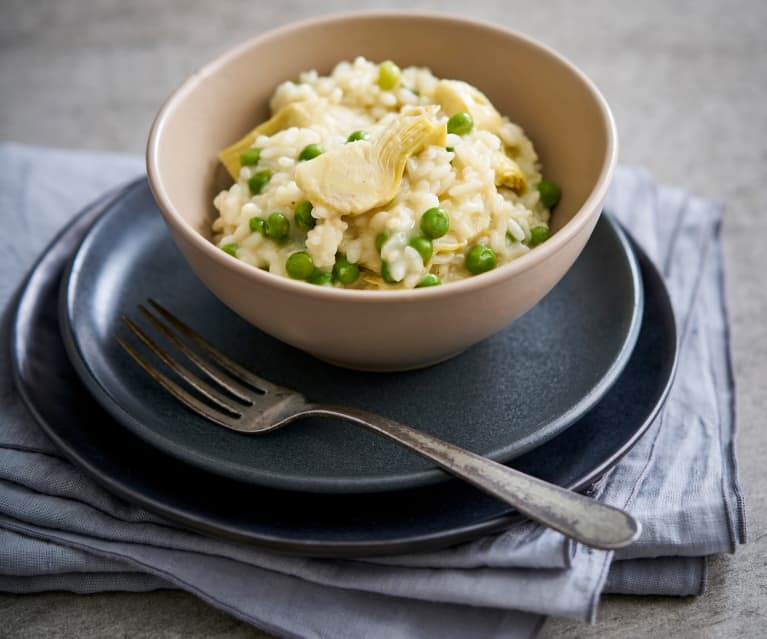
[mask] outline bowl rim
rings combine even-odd
[[[591,221],[598,218],[617,164],[618,152],[618,136],[616,124],[608,102],[591,79],[568,59],[548,45],[521,32],[485,21],[453,14],[439,14],[434,12],[369,10],[327,14],[287,23],[254,36],[224,51],[189,75],[166,98],[152,121],[145,154],[147,174],[150,188],[164,218],[192,245],[221,266],[266,286],[280,289],[286,293],[308,295],[326,300],[368,302],[412,301],[418,299],[431,300],[471,290],[476,291],[493,286],[533,268],[560,250]],[[393,18],[421,20],[447,24],[464,24],[515,39],[553,59],[577,77],[594,99],[601,114],[607,141],[605,156],[596,182],[585,201],[568,222],[544,243],[514,260],[488,272],[451,282],[447,285],[412,289],[387,289],[381,290],[353,289],[319,286],[266,272],[227,254],[196,230],[176,209],[163,184],[158,159],[160,142],[167,120],[185,96],[202,81],[254,46],[299,30],[331,23],[380,20]]]

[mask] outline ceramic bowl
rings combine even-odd
[[[553,288],[581,253],[600,215],[617,159],[617,132],[608,105],[591,81],[560,54],[520,33],[463,18],[407,13],[365,13],[330,16],[287,25],[234,47],[193,74],[164,102],[152,126],[147,147],[147,171],[153,193],[175,243],[194,272],[219,299],[260,330],[322,359],[352,368],[385,371],[412,369],[445,360],[493,334],[526,312]],[[438,77],[465,80],[485,93],[501,113],[522,126],[536,147],[545,175],[561,185],[563,195],[552,216],[552,238],[517,260],[483,274],[437,287],[389,291],[348,290],[315,286],[267,273],[229,256],[210,242],[210,225],[217,214],[211,202],[216,194],[231,183],[216,154],[268,116],[268,99],[279,83],[312,68],[325,75],[339,62],[361,55],[374,61],[393,59],[401,66],[427,66]]]

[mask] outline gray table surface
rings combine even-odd
[[[151,119],[164,97],[192,70],[231,44],[298,17],[351,9],[391,8],[437,10],[493,21],[529,34],[561,51],[592,77],[612,105],[620,133],[622,163],[645,165],[662,181],[726,202],[725,243],[729,300],[733,329],[738,411],[740,468],[749,512],[750,542],[735,555],[712,559],[707,594],[690,599],[605,597],[595,627],[557,619],[548,621],[541,635],[549,639],[569,637],[762,637],[767,623],[767,492],[763,469],[767,448],[767,431],[761,426],[767,409],[767,296],[763,280],[767,265],[763,245],[767,230],[763,193],[767,184],[767,3],[763,1],[610,2],[590,0],[529,3],[485,0],[426,2],[415,0],[382,2],[236,1],[215,3],[201,0],[144,2],[70,0],[50,1],[0,0],[0,139],[73,148],[142,152]],[[0,595],[0,637],[222,637],[261,638],[269,636],[235,620],[184,593],[164,591],[146,594],[103,594],[84,596],[62,593],[20,596]]]

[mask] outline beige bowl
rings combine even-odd
[[[449,358],[503,328],[531,308],[564,276],[584,247],[598,219],[617,160],[617,133],[608,105],[593,84],[581,72],[554,51],[518,33],[461,18],[405,13],[365,13],[326,17],[289,25],[252,39],[223,54],[186,80],[166,101],[153,123],[147,148],[147,169],[151,187],[171,234],[193,271],[219,299],[261,330],[318,357],[347,367],[388,371],[420,367]],[[211,200],[228,182],[216,154],[268,116],[268,99],[278,84],[312,68],[325,75],[339,62],[360,55],[375,61],[393,59],[401,66],[427,66],[439,77],[464,80],[481,89],[503,114],[522,126],[535,145],[546,176],[561,185],[563,196],[552,215],[553,237],[521,258],[487,273],[442,286],[403,291],[361,291],[320,287],[269,274],[228,256],[210,241],[210,226],[216,214]]]

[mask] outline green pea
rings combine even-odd
[[[345,285],[355,283],[359,276],[359,268],[356,264],[349,262],[345,256],[338,256],[332,270],[333,279]]]
[[[417,251],[425,264],[431,259],[433,252],[433,246],[431,238],[420,236],[410,238],[409,245]]]
[[[450,152],[451,153],[455,153],[455,148],[451,146],[447,146],[446,148],[445,146],[446,151]]]
[[[383,246],[389,238],[389,234],[385,232],[380,232],[382,233],[378,233],[375,239],[375,247],[379,255],[380,255]]]
[[[401,73],[400,68],[393,62],[389,60],[383,62],[379,65],[377,82],[379,87],[384,90],[392,90],[399,84]]]
[[[422,278],[416,286],[416,288],[429,287],[439,285],[442,283],[438,276],[432,273],[428,273]]]
[[[290,230],[290,224],[288,218],[283,214],[279,212],[272,212],[265,221],[265,235],[276,241],[282,240],[288,237]]]
[[[362,140],[367,140],[370,138],[370,134],[368,132],[361,130],[357,130],[350,134],[347,139],[347,142],[352,142]]]
[[[256,195],[261,193],[264,187],[270,180],[272,176],[272,171],[269,169],[264,169],[257,172],[248,180],[248,184],[251,194]]]
[[[561,197],[561,188],[554,182],[548,179],[544,179],[539,182],[538,187],[537,186],[540,196],[540,200],[544,207],[551,208],[557,204]]]
[[[316,224],[316,219],[311,214],[314,206],[308,200],[304,200],[297,205],[294,212],[294,221],[299,228],[306,231],[311,230]]]
[[[265,219],[258,217],[252,217],[249,221],[249,227],[252,232],[257,232],[263,235],[265,234]]]
[[[237,257],[238,244],[234,243],[227,243],[221,247],[222,250],[233,257]]]
[[[324,153],[324,149],[320,145],[316,144],[309,144],[304,147],[300,153],[298,157],[298,161],[307,161],[312,159]]]
[[[387,283],[392,284],[396,284],[398,280],[395,280],[391,274],[388,263],[383,261],[381,268],[381,276],[383,280]]]
[[[286,270],[289,276],[294,279],[307,280],[314,272],[315,267],[311,256],[305,251],[290,254],[286,261]]]
[[[436,239],[445,235],[449,229],[449,216],[441,207],[433,207],[424,212],[420,221],[420,228],[424,235],[432,239]]]
[[[321,271],[317,271],[309,277],[308,282],[312,284],[319,285],[327,285],[331,283],[333,278],[332,273],[328,272]]]
[[[472,131],[474,123],[471,114],[467,112],[458,112],[449,118],[447,124],[447,132],[459,135],[466,135]]]
[[[495,252],[489,247],[478,244],[472,247],[465,256],[465,265],[467,269],[471,274],[476,275],[494,269],[497,264],[497,260]]]
[[[543,226],[537,226],[530,229],[530,233],[531,237],[528,243],[530,247],[534,247],[546,241],[551,235],[550,231],[547,227]]]
[[[260,160],[261,150],[260,148],[251,148],[241,153],[240,158],[240,162],[241,166],[253,166],[257,165]]]

